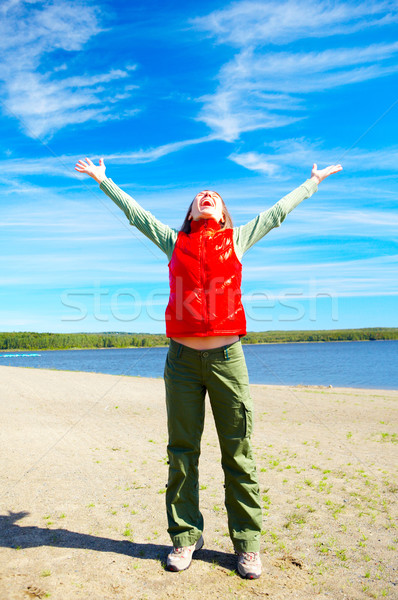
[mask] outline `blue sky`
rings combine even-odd
[[[245,255],[243,292],[249,330],[323,329],[397,325],[398,171],[398,3],[394,1],[337,2],[296,0],[273,2],[239,1],[231,3],[211,1],[81,2],[8,0],[0,5],[0,120],[1,331],[91,331],[164,332],[163,316],[168,292],[167,258],[129,225],[124,215],[91,179],[73,171],[78,158],[104,156],[108,176],[162,221],[179,228],[190,200],[202,188],[215,189],[224,197],[236,225],[243,224],[309,178],[313,161],[321,168],[341,161],[344,170],[321,183],[318,192],[298,206],[288,217]]]

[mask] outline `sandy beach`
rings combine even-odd
[[[166,449],[167,439],[163,380],[91,373],[0,367],[1,465],[0,600],[36,598],[100,600],[233,599],[265,598],[278,600],[398,598],[397,461],[397,423],[398,391],[387,390],[251,385],[255,408],[253,441],[264,509],[262,548],[263,575],[259,581],[245,581],[235,574],[235,558],[228,534],[218,442],[208,400],[200,466],[201,508],[205,518],[204,549],[197,553],[189,570],[172,574],[163,569],[170,542],[167,532],[164,492],[167,479]]]

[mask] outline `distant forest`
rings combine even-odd
[[[26,332],[0,332],[0,350],[57,350],[89,348],[118,348],[141,347],[168,346],[168,340],[165,335],[161,334],[112,332],[96,333],[48,333]],[[281,331],[249,332],[241,341],[245,344],[272,343],[303,342],[359,341],[364,340],[372,341],[381,340],[398,340],[398,328],[382,328],[300,331]]]

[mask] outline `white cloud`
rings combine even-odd
[[[197,119],[204,122],[215,134],[219,138],[227,142],[232,142],[238,138],[242,132],[246,132],[258,129],[266,129],[284,127],[294,123],[304,117],[278,114],[277,104],[279,100],[279,106],[283,106],[285,111],[296,109],[301,110],[299,99],[295,99],[286,95],[277,97],[273,94],[267,94],[260,91],[252,90],[247,83],[240,82],[235,77],[225,85],[221,84],[215,94],[202,97],[203,107],[200,111]]]
[[[209,135],[204,137],[185,140],[177,142],[173,142],[153,148],[124,153],[107,155],[107,159],[111,160],[120,164],[135,164],[151,162],[171,153],[175,152],[190,146],[213,141],[219,138],[215,135]]]
[[[51,176],[59,177],[63,176],[88,180],[87,176],[78,174],[74,169],[76,162],[85,156],[80,155],[63,155],[51,157],[27,159],[15,158],[0,160],[0,170],[1,174],[0,181],[4,183],[8,189],[5,190],[6,193],[12,193],[8,177],[18,178],[26,175]],[[141,164],[155,161],[162,157],[190,146],[213,141],[218,138],[214,134],[200,138],[196,138],[165,144],[157,147],[121,153],[105,154],[101,155],[105,161],[110,161],[115,164]],[[19,187],[19,191],[23,191],[15,179],[12,183]],[[27,191],[32,191],[28,185]],[[94,156],[90,157],[94,160]]]
[[[311,142],[303,138],[290,138],[262,145],[269,150],[265,152],[234,152],[227,158],[250,170],[260,172],[279,178],[283,176],[286,178],[301,165],[305,165],[310,169],[315,161],[319,168],[332,164],[337,164],[342,160],[343,168],[349,173],[368,173],[370,164],[373,171],[389,171],[396,172],[398,168],[398,146],[391,146],[380,149],[372,150],[362,149],[354,147],[348,150],[340,147],[323,150],[321,141],[315,140]]]
[[[271,176],[274,175],[278,168],[277,165],[269,161],[266,155],[261,155],[255,152],[249,152],[247,153],[235,154],[231,154],[228,158],[238,164],[250,170],[261,172]]]
[[[68,63],[53,64],[51,55],[54,51],[83,52],[86,44],[91,38],[101,32],[99,10],[87,2],[70,3],[65,0],[55,0],[51,3],[33,2],[9,2],[1,7],[2,17],[0,21],[0,72],[1,90],[5,111],[20,122],[21,127],[28,136],[48,138],[62,127],[88,122],[124,118],[136,114],[138,107],[114,109],[114,103],[130,98],[136,87],[129,78],[136,65],[128,65],[123,69],[112,69],[107,73],[68,75]]]
[[[393,274],[397,271],[398,255],[394,255],[382,255],[361,259],[304,263],[299,264],[275,264],[268,266],[245,266],[245,278],[246,282],[255,281],[259,291],[263,287],[262,282],[272,282],[272,290],[280,287],[285,288],[294,286],[299,293],[308,290],[308,281],[318,292],[321,288],[327,291],[332,295],[343,296],[398,295],[397,281]]]
[[[241,92],[255,92],[265,95],[258,98],[268,104],[268,93],[279,92],[287,95],[281,97],[277,105],[280,110],[284,109],[284,101],[289,98],[293,104],[287,108],[295,108],[299,101],[295,96],[291,97],[291,90],[298,94],[325,90],[344,85],[391,74],[398,70],[398,64],[382,66],[382,61],[395,57],[398,53],[398,42],[389,44],[374,44],[364,48],[359,47],[330,49],[317,52],[294,53],[286,52],[257,54],[251,49],[244,50],[222,68],[219,75],[220,82],[224,89],[232,88]]]
[[[369,1],[358,3],[348,2],[332,4],[325,0],[288,0],[284,2],[267,2],[245,1],[232,3],[229,7],[215,11],[211,14],[193,19],[191,24],[197,29],[207,32],[219,42],[239,46],[289,43],[302,38],[331,36],[339,34],[347,34],[373,27],[396,23],[398,19],[397,4],[394,0],[381,2]]]
[[[373,26],[384,26],[398,22],[397,2],[342,3],[332,6],[326,1],[316,2],[305,0],[288,0],[282,3],[238,2],[227,8],[193,20],[193,26],[197,29],[211,33],[220,42],[236,45],[239,49],[233,58],[221,67],[217,77],[218,85],[213,94],[208,94],[199,99],[204,104],[197,118],[223,139],[230,142],[238,139],[241,133],[258,129],[286,126],[306,117],[309,93],[321,93],[334,88],[371,80],[397,73],[398,69],[398,42],[361,45],[354,47],[332,47],[315,51],[303,51],[270,49],[270,44],[288,45],[295,40],[316,37],[321,38],[320,44],[325,45],[331,35],[352,33]]]

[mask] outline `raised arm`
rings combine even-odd
[[[79,172],[87,174],[100,184],[100,189],[110,197],[123,211],[131,224],[141,231],[144,235],[158,246],[167,256],[170,261],[178,233],[177,230],[173,229],[156,219],[150,212],[143,209],[134,199],[121,189],[110,179],[106,177],[105,172],[106,168],[103,159],[101,158],[97,167],[88,157],[84,160],[80,160],[76,163],[75,170]]]
[[[319,184],[328,176],[342,170],[342,165],[332,165],[319,171],[315,162],[311,172],[311,177],[300,186],[285,196],[269,209],[261,213],[250,222],[243,226],[234,228],[234,240],[235,250],[239,259],[241,259],[244,253],[269,232],[273,227],[279,227],[289,213],[304,200],[313,195],[317,190]]]

